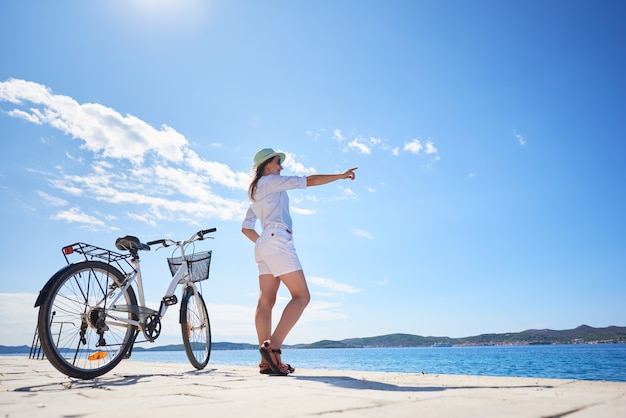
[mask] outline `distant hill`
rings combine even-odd
[[[214,342],[210,345],[212,350],[247,350],[251,349],[258,350],[258,345],[242,343],[218,342]],[[132,349],[135,351],[175,351],[184,350],[184,346],[181,344],[175,344],[177,345],[172,345],[152,347],[149,346],[137,345]]]
[[[0,354],[6,355],[11,354],[19,354],[30,353],[30,347],[25,345],[21,346],[1,346],[0,344]]]
[[[212,350],[252,350],[250,349],[258,350],[258,346],[254,344],[221,342],[212,343]],[[143,345],[138,343],[133,349],[133,351],[149,351],[153,352],[160,351],[184,351],[184,347],[183,344],[168,345],[162,346],[151,347],[148,345]],[[30,346],[22,345],[24,346],[4,346],[0,345],[0,355],[21,354],[30,353],[31,349]]]
[[[330,340],[324,340],[309,344],[293,345],[289,348],[309,349],[320,348],[359,348],[382,347],[475,346],[500,345],[566,344],[626,343],[626,327],[612,326],[601,328],[594,328],[586,325],[582,325],[574,329],[568,330],[532,329],[515,333],[491,334],[483,334],[476,336],[460,338],[422,336],[407,334],[392,334],[380,336],[363,338],[351,338],[338,341]],[[220,342],[214,342],[211,350],[257,350],[259,346],[255,344]],[[171,345],[154,347],[138,345],[132,349],[138,351],[179,351],[184,349],[183,344]],[[30,346],[19,346],[9,347],[0,345],[0,355],[30,353]]]
[[[330,341],[326,340],[310,344],[296,346],[300,348],[341,348],[352,347],[356,348],[369,347],[426,347],[436,345],[442,346],[455,345],[460,346],[503,345],[561,344],[598,343],[626,343],[626,327],[613,326],[602,328],[594,328],[586,325],[582,325],[574,329],[561,331],[548,329],[538,330],[528,330],[516,333],[492,334],[484,334],[476,336],[461,338],[439,337],[428,337],[406,334],[394,334],[365,338],[354,338],[337,341]]]
[[[538,330],[534,329],[523,331],[518,333],[500,334],[484,334],[479,336],[462,339],[466,345],[482,345],[494,343],[503,344],[565,344],[588,343],[626,343],[626,327],[611,326],[603,328],[594,328],[586,325],[582,325],[574,329],[562,331],[546,329]]]

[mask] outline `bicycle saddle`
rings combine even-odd
[[[140,241],[137,237],[126,235],[128,236],[121,237],[116,240],[115,245],[117,249],[122,250],[132,251],[141,250],[149,251],[151,247],[146,244],[140,242]]]

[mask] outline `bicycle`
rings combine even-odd
[[[41,347],[52,365],[67,376],[84,379],[92,379],[109,372],[125,358],[130,358],[135,342],[154,342],[161,334],[161,320],[169,307],[178,303],[175,292],[178,285],[182,285],[181,301],[179,321],[181,326],[183,344],[189,361],[198,371],[208,364],[211,348],[211,333],[209,317],[201,292],[201,281],[208,279],[212,250],[195,253],[195,241],[213,238],[205,236],[216,231],[216,227],[198,231],[185,241],[174,241],[170,239],[161,239],[144,244],[136,237],[127,235],[116,240],[116,249],[129,252],[123,254],[80,242],[61,248],[68,264],[55,273],[43,287],[35,303],[39,309],[37,326]],[[167,258],[172,278],[157,311],[146,306],[140,264],[139,251],[150,251],[150,245],[162,245],[155,250],[176,245],[171,257]],[[79,253],[85,258],[71,264],[68,255]],[[136,341],[140,331],[146,340]],[[190,244],[194,250],[189,254],[185,254]],[[180,251],[180,256],[175,257],[176,251]]]

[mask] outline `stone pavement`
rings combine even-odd
[[[0,356],[0,416],[4,418],[25,417],[72,417],[97,418],[147,417],[151,418],[193,416],[226,417],[340,417],[512,417],[575,418],[626,417],[626,382],[579,381],[550,379],[418,374],[301,369],[286,377],[260,375],[256,368],[210,364],[205,370],[197,371],[185,363],[150,363],[125,360],[109,374],[93,380],[81,380],[65,377],[44,360],[30,360],[24,357]]]

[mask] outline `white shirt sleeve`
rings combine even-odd
[[[251,207],[249,207],[246,213],[246,215],[242,224],[242,228],[251,229],[255,229],[255,225],[256,223],[257,217]]]
[[[292,189],[303,189],[307,187],[306,177],[302,176],[290,176],[269,175],[262,177],[259,181],[255,197],[255,200],[261,200],[267,195]]]

